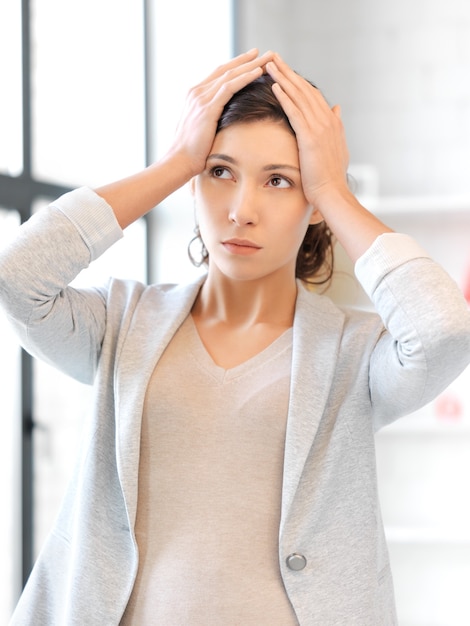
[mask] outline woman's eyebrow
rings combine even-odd
[[[224,160],[232,164],[237,164],[237,161],[233,158],[227,155],[220,153],[212,153],[214,154],[210,154],[207,158],[207,161],[211,159]]]
[[[295,172],[300,172],[300,168],[299,167],[288,164],[270,164],[263,167],[264,172],[265,171],[269,171],[283,169],[289,169],[297,171]]]
[[[269,164],[263,167],[263,171],[273,171],[281,169],[286,169],[295,170],[296,172],[300,172],[300,168],[296,166],[288,164],[275,163],[273,164]],[[223,160],[232,164],[237,165],[238,161],[232,157],[229,156],[222,153],[213,153],[207,157],[207,161],[212,160],[210,159]]]

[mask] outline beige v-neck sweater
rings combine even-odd
[[[147,391],[142,424],[136,533],[140,562],[135,586],[121,626],[132,626],[154,623],[161,625],[247,626],[251,625],[290,626],[298,623],[282,582],[278,557],[284,447],[289,396],[292,347],[292,328],[287,331],[262,352],[229,371],[216,365],[202,344],[192,319],[189,315],[169,344],[156,367]]]

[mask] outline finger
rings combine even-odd
[[[234,73],[248,71],[260,67],[264,67],[268,61],[272,59],[274,53],[270,51],[265,52],[262,56],[258,56],[258,49],[254,48],[252,50],[245,52],[230,60],[230,61],[219,66],[204,80],[199,84],[202,85],[207,84],[212,82],[231,72]]]
[[[210,102],[225,105],[232,96],[237,92],[257,78],[262,75],[265,66],[273,56],[273,52],[269,51],[249,62],[245,62],[227,69],[227,65],[220,67],[225,69],[222,74],[218,74],[210,80],[207,80],[193,90],[195,94],[205,102]]]
[[[250,61],[235,65],[232,67],[220,66],[226,70],[219,75],[211,82],[219,83],[232,81],[244,75],[251,75],[253,81],[253,76],[257,76],[264,72],[267,63],[271,61],[273,57],[273,53],[271,51],[267,51],[262,55]]]
[[[332,111],[336,116],[339,120],[342,120],[341,113],[341,106],[339,105],[335,105],[332,107]]]
[[[296,104],[298,108],[304,110],[309,104],[309,98],[305,93],[304,79],[296,75],[286,64],[283,69],[275,61],[270,61],[266,66],[266,70],[274,81],[273,89],[276,94],[281,96],[283,105],[286,102],[285,97],[289,97],[292,103]],[[279,91],[279,86],[283,92]],[[274,87],[277,83],[278,87]]]
[[[286,93],[278,82],[277,82],[272,85],[272,90],[282,108],[290,122],[297,135],[300,130],[300,125],[304,118],[300,108],[296,105],[290,96]]]
[[[299,87],[305,80],[288,65],[277,52],[273,56],[272,62],[275,70],[278,76],[290,80],[293,84],[297,84]]]
[[[279,83],[285,93],[295,102],[300,106],[305,107],[309,107],[315,106],[318,114],[318,106],[324,111],[329,113],[330,108],[320,90],[316,88],[304,78],[292,70],[288,64],[276,53],[273,56],[273,60],[266,65],[266,70],[272,77],[275,81]]]

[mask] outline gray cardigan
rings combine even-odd
[[[380,237],[356,265],[356,274],[372,300],[377,313],[336,307],[328,298],[299,287],[294,323],[291,395],[288,415],[278,561],[285,586],[301,626],[385,626],[396,624],[392,579],[378,500],[375,463],[374,431],[425,404],[446,387],[470,362],[470,313],[455,283],[410,238],[391,233]],[[105,288],[78,290],[67,286],[79,272],[122,235],[109,206],[89,189],[81,189],[64,196],[24,224],[16,241],[0,253],[0,299],[24,346],[36,357],[44,359],[77,379],[96,385],[94,409],[85,427],[84,442],[60,514],[36,564],[10,624],[17,626],[109,626],[119,624],[135,580],[138,558],[133,528],[136,512],[141,414],[147,382],[161,353],[191,309],[202,280],[185,286],[146,285],[129,281],[111,280]],[[306,558],[306,567],[297,571],[289,568],[285,559],[294,552]]]

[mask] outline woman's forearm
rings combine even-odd
[[[140,172],[117,181],[95,189],[96,193],[100,196],[112,207],[121,228],[125,228],[151,210],[179,188],[188,182],[195,173],[183,155],[175,154],[169,154],[161,160],[149,166]]]

